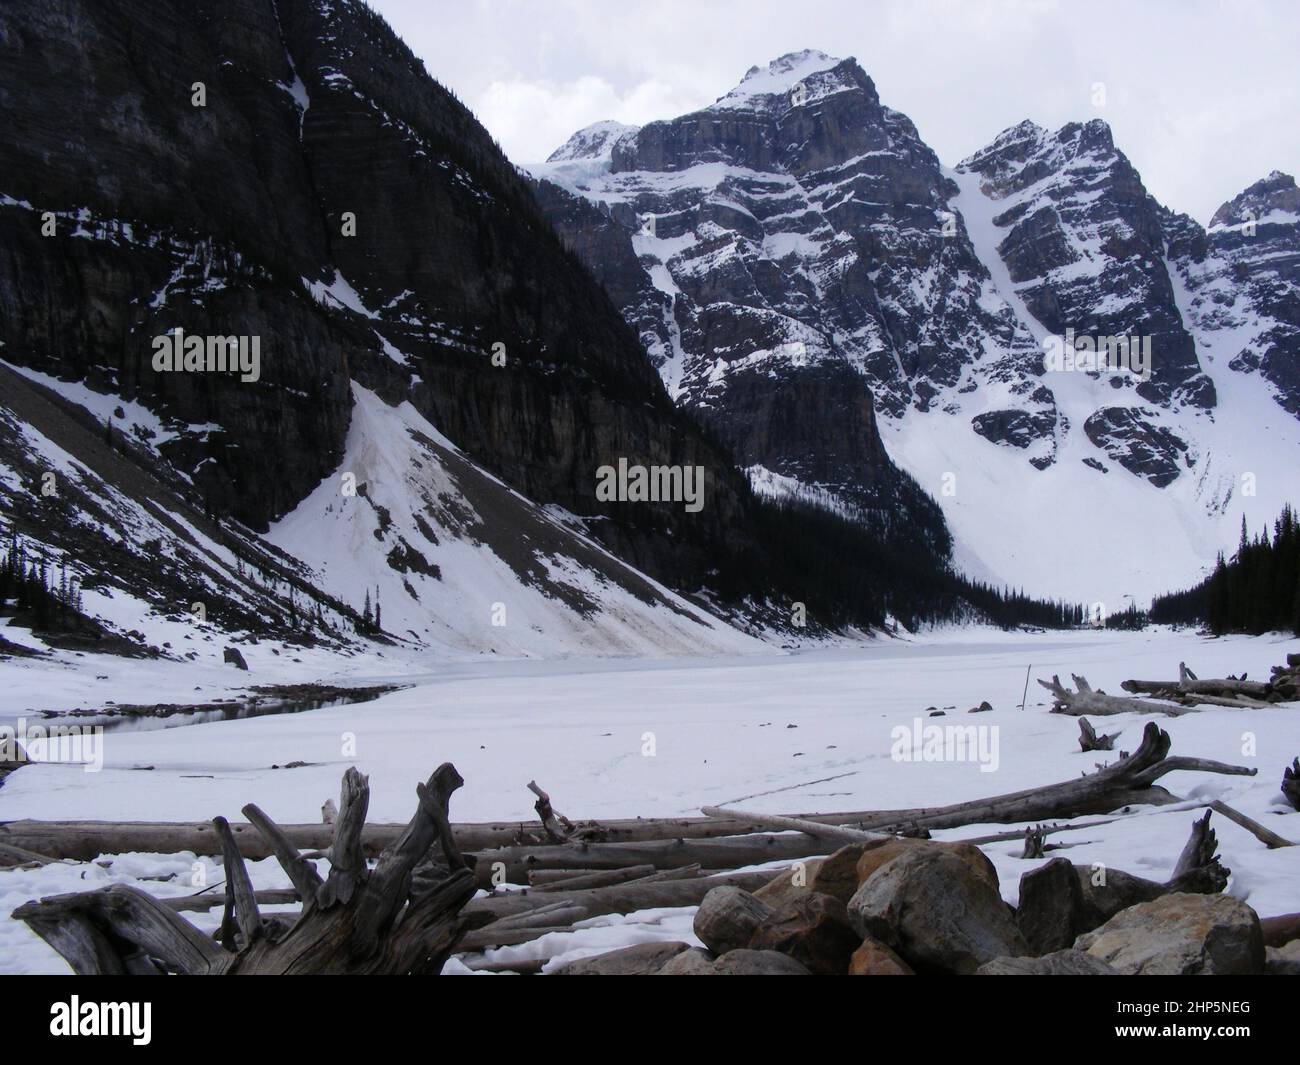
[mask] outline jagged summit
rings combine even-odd
[[[698,415],[728,443],[757,491],[814,500],[831,509],[889,515],[895,527],[917,519],[925,504],[891,499],[894,484],[918,484],[942,505],[957,543],[956,561],[971,571],[1057,589],[1064,573],[1087,602],[1121,591],[1096,587],[1114,567],[1103,545],[1058,536],[1061,527],[1116,507],[1167,548],[1141,579],[1146,592],[1184,582],[1237,537],[1224,513],[1241,514],[1234,471],[1266,468],[1281,439],[1300,441],[1300,383],[1296,367],[1295,234],[1294,183],[1275,173],[1233,201],[1261,221],[1258,236],[1218,235],[1159,206],[1101,118],[1048,129],[1028,119],[1010,127],[953,169],[944,168],[907,117],[885,106],[858,62],[807,49],[750,69],[740,84],[709,108],[652,122],[618,142],[600,173],[579,164],[534,171],[589,202],[549,191],[548,217],[608,288],[677,402]],[[1044,341],[1070,333],[1090,338],[1130,338],[1150,348],[1150,359],[1123,374],[1044,372]],[[1246,504],[1252,522],[1271,519],[1297,482],[1280,474]],[[1240,429],[1253,421],[1271,426],[1268,443]],[[983,506],[996,497],[1003,521],[989,521]],[[1021,540],[1056,546],[1027,554]],[[1024,535],[1007,538],[1006,520]]]
[[[1250,186],[1237,196],[1223,204],[1216,212],[1211,221],[1210,228],[1228,225],[1237,225],[1253,219],[1258,221],[1277,212],[1282,215],[1300,216],[1300,191],[1293,176],[1275,169],[1266,177]]]
[[[616,144],[636,135],[640,127],[611,120],[601,120],[576,132],[547,158],[548,163],[566,162],[579,160],[608,161]]]
[[[796,86],[815,75],[832,70],[846,62],[814,48],[786,54],[772,61],[765,67],[752,66],[737,86],[717,100],[709,109],[727,109],[751,106],[755,100],[766,97],[788,95]]]
[[[985,169],[988,160],[996,158],[1017,163],[1023,163],[1046,144],[1054,146],[1069,146],[1072,154],[1087,152],[1116,153],[1112,131],[1108,123],[1101,119],[1068,123],[1054,132],[1027,119],[998,133],[990,143],[959,162],[955,168],[960,171],[979,171]]]
[[[840,59],[817,50],[805,50],[781,56],[764,67],[752,67],[738,85],[704,110],[710,113],[751,110],[785,112],[793,108],[815,104],[839,93],[859,91],[869,97],[872,104],[879,104],[874,85],[853,57]]]

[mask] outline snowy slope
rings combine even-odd
[[[1205,346],[1199,348],[1203,369],[1215,384],[1218,402],[1212,413],[1191,409],[1160,412],[1159,421],[1193,442],[1188,472],[1162,490],[1106,461],[1082,430],[1086,419],[1101,406],[1143,405],[1139,398],[1119,396],[1106,380],[1079,373],[1053,374],[1048,378],[1062,417],[1055,434],[1056,463],[1027,477],[1017,454],[979,437],[966,418],[938,418],[910,413],[901,420],[884,422],[884,438],[892,459],[924,485],[941,485],[944,472],[956,472],[954,493],[936,495],[955,537],[957,563],[972,575],[1011,581],[1028,589],[1122,610],[1132,599],[1142,606],[1151,595],[1192,584],[1212,566],[1217,552],[1235,546],[1243,513],[1255,530],[1276,517],[1284,503],[1300,498],[1300,423],[1271,401],[1265,381],[1232,371]],[[980,192],[978,175],[951,171],[962,192],[953,201],[1000,296],[1015,307],[1037,342],[1048,332],[1024,307],[996,248],[1005,235],[992,221],[1001,207]],[[1241,475],[1254,472],[1256,495],[1241,496]],[[1108,472],[1086,463],[1102,461]]]
[[[157,666],[133,665],[161,681],[173,701],[195,687],[164,667],[169,662],[220,667],[225,647],[241,644],[255,681],[312,679],[285,660],[307,659],[324,669],[329,652],[374,653],[359,626],[367,594],[381,609],[381,643],[394,640],[447,658],[479,653],[515,655],[648,655],[762,651],[768,647],[638,573],[589,538],[581,521],[555,508],[539,508],[469,461],[407,402],[393,408],[355,382],[346,454],[339,468],[262,537],[234,522],[213,522],[187,502],[188,480],[171,472],[158,451],[178,430],[142,404],[0,362],[0,486],[0,540],[14,527],[30,558],[68,575],[81,588],[86,614],[139,652],[151,648],[162,657]],[[106,698],[79,685],[75,659],[22,628],[6,624],[0,631],[10,642],[45,652],[45,657],[9,663],[15,675],[45,675],[47,693],[5,710],[39,706],[61,710]],[[39,490],[46,474],[54,476],[55,494],[46,499]],[[112,417],[115,446],[107,447],[102,424]],[[343,495],[344,473],[354,474],[355,495]],[[110,663],[94,669],[108,678],[121,672]],[[117,690],[112,697],[137,701],[140,693]]]
[[[1185,271],[1162,258],[1157,265],[1171,287],[1174,303],[1196,342],[1197,372],[1210,381],[1215,402],[1208,409],[1190,403],[1152,404],[1129,389],[1116,389],[1108,377],[1077,373],[1050,373],[1045,376],[1062,416],[1056,430],[1057,463],[1015,488],[1018,471],[1005,451],[974,439],[963,424],[905,419],[886,440],[893,458],[926,485],[944,470],[960,470],[957,493],[939,499],[957,542],[958,560],[972,572],[994,574],[1036,590],[1057,589],[1061,595],[1123,609],[1132,600],[1141,605],[1153,594],[1190,585],[1210,570],[1219,551],[1230,553],[1238,539],[1242,516],[1255,531],[1272,522],[1285,504],[1300,498],[1300,423],[1274,400],[1274,389],[1259,375],[1232,368],[1229,363],[1261,329],[1256,317],[1244,316],[1233,328],[1207,329],[1188,289]],[[1000,296],[1011,305],[1039,345],[1050,332],[1024,301],[1035,282],[1013,282],[1001,247],[1008,238],[1008,225],[994,219],[1020,213],[1004,200],[987,194],[979,174],[964,167],[949,173],[962,191],[953,201]],[[1135,410],[1141,422],[1189,443],[1174,482],[1159,488],[1129,473],[1095,446],[1084,425],[1096,411],[1118,407]],[[1105,256],[1081,246],[1074,278],[1103,269]]]
[[[327,478],[267,534],[269,542],[308,565],[320,586],[360,609],[367,594],[380,606],[384,631],[437,648],[519,655],[609,654],[646,655],[758,650],[764,647],[639,574],[585,537],[579,523],[540,509],[471,463],[407,402],[391,408],[365,388],[353,382],[354,407],[345,456],[337,475]],[[343,495],[344,474],[355,475],[355,495]]]
[[[190,484],[181,474],[163,476],[157,448],[175,436],[176,430],[141,404],[0,362],[0,482],[6,490],[0,502],[0,530],[6,542],[14,535],[33,563],[45,562],[56,573],[65,569],[81,591],[85,613],[103,626],[107,638],[55,640],[64,649],[160,654],[178,662],[220,662],[225,646],[272,635],[280,648],[310,642],[337,649],[348,645],[352,622],[347,607],[312,588],[300,563],[270,547],[237,523],[211,521],[189,498]],[[0,631],[10,641],[47,651],[48,642],[7,622]],[[114,445],[106,444],[104,417],[113,416]],[[317,614],[309,640],[303,626],[307,613]]]

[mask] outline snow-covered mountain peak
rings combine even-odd
[[[886,512],[895,483],[918,484],[941,504],[957,545],[956,562],[971,573],[1048,594],[1063,588],[1087,601],[1108,596],[1106,551],[1059,538],[1058,530],[1112,505],[1167,546],[1163,559],[1123,591],[1148,593],[1193,580],[1235,536],[1243,507],[1234,495],[1235,470],[1266,469],[1273,444],[1257,449],[1239,427],[1258,417],[1278,439],[1300,437],[1300,426],[1284,414],[1300,406],[1294,349],[1295,247],[1290,178],[1275,174],[1243,193],[1234,209],[1260,219],[1259,237],[1225,239],[1159,206],[1101,118],[1070,122],[1052,131],[1027,120],[1010,127],[954,169],[944,168],[907,117],[886,107],[857,61],[802,51],[750,70],[738,87],[705,110],[650,123],[615,146],[611,164],[596,174],[533,170],[599,207],[584,213],[554,194],[551,220],[605,282],[675,398],[719,431],[757,488],[822,501],[832,509]],[[1127,352],[1125,366],[1088,372],[1045,371],[1045,344],[1069,337],[1083,350]],[[1249,500],[1251,523],[1277,513],[1292,477]],[[1248,295],[1233,271],[1252,278]],[[1027,553],[1024,542],[1056,546]],[[1008,540],[1007,522],[1025,535]]]
[[[1254,220],[1285,221],[1287,215],[1295,216],[1291,221],[1300,220],[1300,191],[1293,176],[1275,169],[1266,177],[1250,186],[1237,196],[1223,204],[1214,215],[1210,224],[1211,230],[1221,226],[1235,226]]]
[[[716,101],[708,110],[741,110],[767,106],[773,97],[784,98],[788,107],[792,97],[809,102],[834,92],[858,87],[848,71],[857,67],[854,59],[842,60],[815,49],[807,49],[784,55],[772,61],[765,67],[752,66],[739,84]]]
[[[1048,134],[1048,130],[1027,119],[1003,130],[991,142],[958,163],[956,168],[960,171],[979,170],[982,161],[991,156],[1005,156],[1023,161],[1027,154],[1035,149]]]
[[[635,135],[640,127],[611,120],[604,120],[592,124],[576,132],[560,147],[550,155],[546,161],[552,163],[581,160],[609,162],[615,145]]]

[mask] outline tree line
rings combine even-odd
[[[1300,636],[1300,524],[1292,507],[1288,504],[1273,524],[1271,532],[1266,526],[1252,538],[1243,515],[1239,547],[1230,560],[1220,553],[1212,573],[1195,587],[1155,598],[1150,613],[1152,622],[1174,624],[1204,624],[1216,635],[1228,633],[1258,634],[1285,630]]]
[[[773,599],[806,602],[809,615],[830,627],[852,626],[880,630],[896,622],[913,631],[925,624],[987,622],[1006,628],[1022,625],[1056,629],[1070,628],[1088,623],[1087,612],[1083,605],[1036,598],[1009,588],[1000,588],[963,577],[935,553],[933,545],[947,537],[941,514],[936,507],[931,528],[913,528],[906,539],[799,500],[759,500],[756,515],[763,544],[772,548],[760,559],[745,559],[744,580],[752,590],[755,578]],[[921,514],[913,524],[920,526],[928,520]]]
[[[10,539],[0,559],[0,614],[7,611],[30,617],[32,631],[47,632],[79,628],[83,617],[81,591],[75,576],[70,576],[66,562],[56,571],[44,557],[30,557],[24,544],[19,541],[15,532],[11,531]]]

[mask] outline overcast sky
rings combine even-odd
[[[424,61],[431,74],[459,94],[517,163],[540,161],[579,128],[606,117],[633,124],[684,114],[710,103],[737,83],[749,67],[806,47],[857,60],[874,80],[885,104],[908,115],[945,164],[952,165],[1025,117],[1053,130],[1070,121],[1102,117],[1157,199],[1206,223],[1222,202],[1276,168],[1296,176],[1300,168],[1300,4],[1293,0],[1060,0],[839,0],[370,0]],[[1096,83],[1104,85],[1104,105],[1093,104]]]

